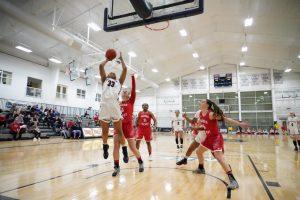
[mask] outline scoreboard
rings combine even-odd
[[[216,74],[214,76],[214,87],[228,87],[232,86],[232,75],[233,74],[229,73],[224,75]]]

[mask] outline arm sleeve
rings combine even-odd
[[[131,78],[132,78],[132,87],[131,92],[130,101],[133,105],[135,103],[136,95],[136,87],[135,78],[133,74]]]

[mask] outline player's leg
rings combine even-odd
[[[119,135],[115,134],[113,139],[114,141],[113,153],[114,165],[114,170],[112,174],[113,177],[117,176],[120,172],[119,159],[119,152],[120,146]]]
[[[128,144],[128,145],[130,149],[137,159],[139,164],[139,172],[143,172],[144,170],[143,161],[141,157],[141,155],[139,151],[136,147],[136,146],[135,142],[133,138],[127,140]]]
[[[223,169],[226,173],[228,176],[230,182],[228,186],[228,188],[233,189],[235,189],[239,187],[238,183],[233,175],[232,170],[230,166],[226,161],[224,157],[224,153],[221,151],[217,151],[213,152],[214,157],[216,158],[221,165]]]
[[[290,138],[292,139],[294,146],[294,150],[297,151],[298,151],[297,141],[296,136],[291,134],[292,131],[290,131],[290,135],[291,133]],[[299,147],[300,147],[300,146],[299,145]]]
[[[180,139],[180,148],[182,151],[183,147],[183,131],[179,131],[178,134],[178,135]]]
[[[193,173],[204,174],[205,174],[204,163],[204,155],[203,155],[206,150],[207,152],[207,148],[201,145],[197,148],[196,153],[198,158],[199,164],[197,169],[193,171],[195,172]]]
[[[188,158],[192,153],[193,152],[199,147],[199,143],[197,143],[194,139],[193,141],[190,145],[183,159],[182,159],[175,164],[180,165],[187,164],[187,160]]]
[[[152,149],[151,142],[150,141],[146,141],[148,151],[149,157],[150,162],[152,159]]]
[[[300,137],[299,130],[297,128],[298,135],[297,133],[296,137],[298,144],[299,149],[298,147],[299,151],[300,149]]]
[[[105,121],[101,120],[102,133],[103,145],[103,155],[104,159],[107,159],[109,155],[108,151],[109,147],[109,145],[107,144],[109,129],[109,123]]]
[[[139,151],[141,140],[142,140],[144,135],[143,134],[142,130],[138,128],[137,131],[136,146],[136,147]]]
[[[114,121],[114,126],[115,130],[117,133],[119,141],[119,145],[120,144],[122,145],[123,161],[126,163],[128,163],[129,158],[128,155],[127,146],[123,145],[125,144],[125,140],[122,127],[122,120],[117,120],[119,121]]]
[[[144,136],[147,146],[149,156],[149,160],[152,161],[152,148],[151,144],[152,136],[152,132],[151,128],[149,129],[144,130]]]
[[[180,148],[179,144],[179,140],[178,131],[174,131],[175,135],[175,141],[177,146],[177,150],[179,153]]]

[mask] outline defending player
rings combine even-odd
[[[146,140],[149,156],[149,160],[151,161],[152,159],[152,155],[151,157],[152,151],[151,143],[152,137],[151,122],[151,118],[154,122],[154,126],[156,127],[157,123],[157,121],[155,117],[152,112],[148,111],[149,105],[146,103],[145,102],[142,106],[143,109],[144,110],[139,112],[137,120],[137,128],[138,126],[137,133],[137,137],[136,146],[138,150],[142,139],[145,138],[145,142]]]
[[[122,94],[122,99],[123,101],[119,103],[121,108],[123,118],[122,123],[122,128],[124,136],[128,143],[130,149],[136,157],[138,161],[139,165],[139,172],[143,172],[144,170],[143,163],[140,152],[139,151],[136,147],[135,141],[135,137],[133,125],[133,115],[134,105],[136,97],[136,88],[135,79],[134,75],[131,76],[132,82],[131,95],[129,96],[128,92],[126,91],[125,90]],[[119,141],[117,137],[114,137],[114,158],[115,170],[112,175],[112,176],[116,176],[118,175],[120,171],[119,162],[119,151],[120,145]],[[118,136],[116,130],[114,136]]]
[[[224,141],[222,136],[218,129],[218,120],[221,120],[239,126],[246,129],[249,125],[243,122],[239,122],[230,118],[225,117],[222,110],[213,102],[207,99],[201,102],[200,107],[201,111],[199,114],[200,125],[199,127],[194,127],[194,130],[198,130],[203,129],[201,126],[204,126],[206,135],[205,139],[202,141],[196,151],[198,157],[199,163],[198,168],[193,172],[201,174],[205,174],[204,163],[204,158],[203,153],[208,150],[210,150],[214,156],[218,161],[228,176],[230,182],[228,186],[229,189],[235,189],[239,187],[238,183],[234,177],[230,165],[226,161],[224,157]]]

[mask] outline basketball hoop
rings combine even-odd
[[[146,28],[152,31],[162,31],[168,28],[170,24],[169,21],[170,20],[166,21],[165,20],[166,24],[165,27],[159,28],[150,27],[149,25],[144,25]]]

